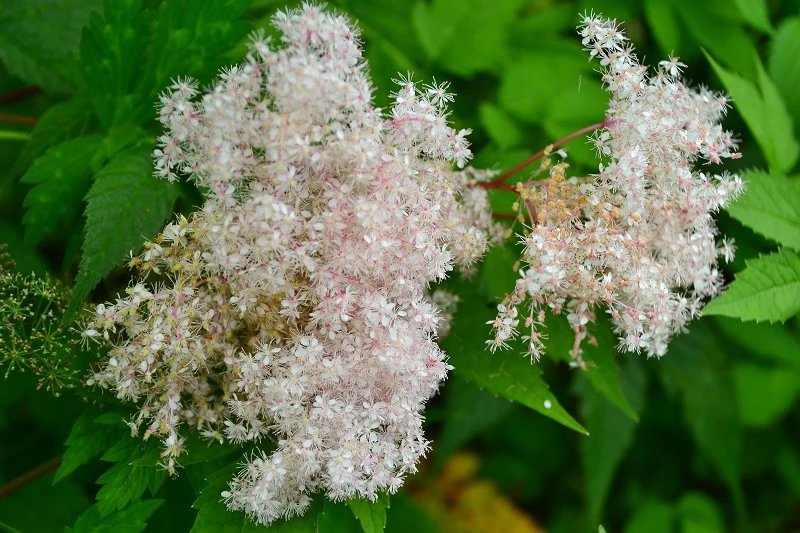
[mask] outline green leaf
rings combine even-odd
[[[91,88],[90,94],[95,111],[102,125],[109,130],[113,124],[137,123],[141,117],[151,115],[152,102],[148,102],[145,109],[142,100],[131,92],[132,86],[140,69],[145,52],[148,35],[146,18],[141,9],[140,0],[105,0],[103,16],[93,13],[88,26],[83,31],[80,44],[81,63],[86,81],[86,85]]]
[[[759,61],[757,61],[758,86],[736,74],[726,70],[717,63],[710,55],[706,55],[714,70],[733,99],[734,105],[740,113],[757,141],[773,173],[781,174],[787,172],[794,166],[800,153],[800,146],[794,136],[792,123],[785,106],[774,84]]]
[[[581,413],[591,434],[580,441],[580,450],[583,468],[586,475],[586,487],[590,513],[590,523],[596,523],[601,519],[602,511],[606,498],[615,474],[633,439],[635,428],[635,422],[606,400],[584,381],[579,383],[577,390],[581,400]],[[629,364],[626,368],[628,392],[637,406],[643,403],[646,384],[646,378],[640,367]]]
[[[506,60],[508,47],[508,28],[522,5],[522,0],[435,0],[431,3],[419,1],[414,5],[412,12],[412,20],[420,42],[430,58],[448,70],[462,76],[470,76],[482,71],[494,71]],[[468,40],[463,37],[469,35]]]
[[[97,173],[95,181],[87,195],[86,224],[86,233],[80,265],[73,292],[72,306],[79,304],[96,284],[109,272],[120,263],[131,250],[138,250],[143,244],[145,239],[153,238],[170,215],[177,192],[177,188],[167,182],[153,177],[150,146],[146,145],[133,148],[118,155]]]
[[[673,522],[674,512],[672,506],[664,502],[656,500],[650,500],[639,506],[624,529],[624,533],[673,533],[672,520]]]
[[[66,449],[63,455],[61,464],[55,475],[53,483],[58,482],[95,457],[100,455],[107,450],[124,435],[123,427],[116,427],[94,423],[98,413],[93,410],[87,410],[82,413],[73,426],[65,443]]]
[[[741,176],[747,185],[745,192],[726,209],[733,217],[762,235],[783,245],[800,250],[800,184],[781,176],[777,176],[761,171],[748,171]]]
[[[137,501],[148,489],[152,496],[166,479],[166,470],[156,466],[140,466],[136,464],[137,460],[146,455],[158,455],[158,449],[148,449],[129,436],[125,436],[100,458],[105,461],[116,461],[114,465],[99,478],[97,482],[102,486],[97,494],[97,507],[101,515],[105,516],[125,508],[129,503]]]
[[[79,212],[82,199],[90,183],[94,160],[100,145],[101,137],[97,135],[90,135],[66,141],[52,148],[36,159],[30,168],[19,181],[33,186],[26,196],[24,203],[26,210],[23,220],[26,230],[26,240],[34,244],[53,234]]]
[[[710,302],[702,312],[706,315],[721,315],[735,317],[745,320],[776,322],[782,322],[800,312],[800,256],[788,249],[784,249],[778,252],[747,261],[745,269],[737,274],[735,279],[725,291]]]
[[[382,493],[374,503],[363,499],[350,500],[347,503],[363,529],[364,533],[382,533],[386,525],[387,517],[387,510],[389,507],[389,496]]]
[[[25,0],[4,2],[0,14],[0,59],[10,74],[30,84],[40,86],[49,92],[60,93],[70,92],[74,84],[70,70],[75,67],[71,59],[78,46],[81,29],[88,20],[90,11],[99,7],[99,0]]]
[[[767,33],[772,33],[773,29],[769,19],[766,2],[765,0],[733,0],[745,20],[753,27]]]
[[[696,443],[707,459],[715,466],[730,489],[738,512],[743,510],[741,479],[741,430],[735,408],[735,394],[729,371],[730,367],[714,334],[704,323],[693,324],[692,335],[684,335],[673,340],[668,354],[659,360],[650,362],[657,366],[656,371],[668,392],[679,398],[682,404],[684,418],[692,431]]]
[[[195,522],[191,530],[192,533],[250,533],[262,531],[268,531],[266,527],[257,524],[248,519],[243,512],[229,511],[222,500],[221,492],[228,490],[228,484],[240,467],[240,461],[236,461],[216,471],[207,478],[207,483],[192,505],[198,512]],[[306,529],[298,528],[294,530],[285,528],[285,533],[298,533],[313,532],[313,529]],[[276,522],[277,530],[281,532],[280,522]]]
[[[514,404],[503,398],[498,397],[481,390],[472,383],[461,379],[456,376],[448,379],[447,385],[444,390],[445,400],[445,414],[441,434],[435,445],[435,456],[437,464],[441,465],[447,457],[477,434],[484,430],[509,412]]]
[[[681,527],[680,530],[683,533],[723,533],[726,529],[719,510],[713,500],[701,493],[697,492],[690,492],[683,496],[677,505],[677,512]]]
[[[147,521],[164,501],[159,499],[151,499],[136,502],[117,512],[105,515],[100,511],[99,504],[91,507],[79,517],[72,528],[66,526],[65,531],[69,533],[139,533],[145,531],[147,527]]]
[[[776,423],[794,404],[800,389],[800,373],[795,370],[779,367],[768,367],[758,364],[746,362],[741,362],[736,364],[733,371],[733,381],[736,392],[737,403],[741,419],[744,424],[751,427],[767,427]]]
[[[490,138],[502,149],[508,149],[519,145],[522,141],[522,133],[512,118],[501,109],[488,102],[483,102],[479,108],[479,115],[482,125],[486,130]]]
[[[69,100],[54,105],[42,114],[31,133],[31,139],[25,144],[13,166],[12,173],[17,174],[27,169],[35,158],[39,157],[50,147],[74,137],[87,134],[93,126],[91,106],[86,97],[77,96]]]
[[[772,41],[768,61],[768,68],[770,75],[783,99],[790,114],[794,120],[796,131],[800,124],[800,86],[800,48],[800,17],[795,17],[786,20],[780,25]]]
[[[681,49],[681,36],[683,29],[678,18],[677,12],[671,0],[645,0],[644,7],[644,11],[647,21],[660,48],[664,54],[672,54]]]
[[[485,332],[487,339],[490,332],[486,322],[494,318],[495,304],[487,297],[476,291],[474,284],[461,283],[457,292],[461,299],[453,320],[451,330],[447,337],[441,340],[441,344],[455,368],[455,374],[472,382],[482,389],[525,405],[573,430],[586,434],[586,430],[562,407],[541,376],[541,366],[532,364],[528,356],[508,351],[499,351],[493,354],[488,352],[476,332]]]

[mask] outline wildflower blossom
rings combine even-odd
[[[114,343],[108,362],[92,381],[115,390],[119,398],[141,404],[132,426],[164,441],[163,464],[173,471],[183,448],[183,428],[192,428],[207,437],[237,442],[273,439],[278,447],[257,451],[223,494],[230,508],[242,510],[262,524],[304,512],[312,493],[322,491],[335,500],[357,497],[376,498],[379,491],[395,492],[429,446],[422,432],[422,406],[436,391],[450,367],[434,339],[440,314],[426,295],[429,283],[443,279],[455,265],[468,266],[484,253],[489,238],[500,233],[489,216],[474,217],[488,205],[485,192],[468,185],[489,175],[473,170],[453,171],[452,161],[462,167],[471,157],[465,130],[455,131],[448,125],[446,104],[453,99],[445,84],[418,85],[409,77],[401,78],[388,119],[374,105],[356,30],[342,17],[309,5],[275,15],[273,23],[284,34],[279,47],[257,34],[246,62],[225,70],[208,93],[200,95],[193,82],[179,79],[161,99],[160,119],[167,130],[155,155],[157,175],[172,180],[187,174],[207,193],[203,207],[189,218],[178,217],[132,262],[143,275],[117,302],[100,305],[87,333],[109,336]]]
[[[587,15],[579,32],[590,58],[599,60],[606,89],[612,94],[603,127],[592,139],[599,155],[608,159],[600,165],[598,175],[587,178],[566,177],[566,163],[557,163],[549,168],[549,180],[527,182],[518,189],[533,218],[531,227],[522,237],[524,265],[513,291],[498,308],[498,318],[492,322],[495,336],[487,342],[492,350],[502,347],[519,333],[521,306],[526,303],[524,326],[531,356],[538,359],[543,346],[540,328],[546,310],[565,314],[576,336],[572,355],[580,359],[580,346],[587,333],[587,325],[595,319],[595,308],[602,304],[610,314],[624,350],[658,356],[665,354],[669,339],[699,313],[705,299],[719,292],[722,281],[716,260],[721,253],[729,261],[733,252],[730,241],[718,243],[713,214],[741,192],[743,182],[736,176],[695,168],[698,162],[718,164],[725,158],[739,158],[733,136],[719,125],[729,104],[726,97],[703,88],[689,88],[678,76],[685,65],[676,58],[661,62],[655,76],[639,63],[623,32],[614,21]]]

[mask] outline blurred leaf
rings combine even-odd
[[[672,0],[645,0],[644,5],[644,11],[649,25],[660,47],[663,54],[667,55],[677,53],[681,48],[681,35],[684,31]]]
[[[757,321],[782,322],[798,313],[800,309],[800,257],[788,249],[782,249],[781,251],[746,261],[746,268],[737,274],[735,279],[724,292],[712,300],[702,312],[706,315],[722,315]]]
[[[387,510],[390,505],[388,494],[380,494],[375,502],[362,499],[349,500],[347,503],[363,529],[364,533],[382,533],[385,528],[387,520]]]
[[[481,71],[494,71],[506,60],[508,45],[508,25],[513,22],[523,0],[434,0],[430,3],[419,1],[414,5],[412,12],[412,20],[420,42],[430,58],[448,70],[462,76],[470,76]]]
[[[779,324],[744,322],[736,318],[718,317],[714,320],[720,328],[735,344],[736,349],[743,350],[767,360],[800,370],[800,339],[792,330]]]
[[[747,186],[744,193],[726,209],[733,217],[762,235],[781,244],[800,250],[800,184],[781,176],[777,176],[761,171],[749,171],[741,175]]]
[[[800,127],[800,83],[800,44],[800,17],[786,19],[779,27],[772,41],[768,62],[769,73],[783,99],[790,114],[793,119],[796,130]]]
[[[449,379],[444,391],[446,412],[440,437],[435,444],[436,463],[439,464],[458,448],[469,441],[475,435],[486,429],[511,410],[513,404],[505,399],[490,394],[480,389],[469,382],[454,377]]]
[[[602,509],[615,474],[633,439],[635,422],[606,400],[595,390],[591,389],[585,381],[577,389],[581,402],[581,413],[591,434],[580,441],[580,450],[583,468],[585,473],[590,513],[590,523],[597,523],[602,517]],[[626,370],[627,393],[638,407],[643,403],[646,384],[645,376],[638,366],[628,365]]]
[[[91,507],[79,517],[72,528],[68,527],[64,528],[66,533],[139,533],[145,531],[147,527],[147,521],[164,501],[159,499],[136,501],[126,508],[106,516],[100,511],[99,504]]]
[[[767,33],[772,33],[773,29],[769,19],[766,2],[765,0],[734,0],[736,6],[746,21],[753,27]]]
[[[0,530],[4,533],[36,533],[62,530],[64,524],[72,522],[74,518],[91,504],[90,498],[86,495],[84,488],[73,482],[65,482],[53,488],[51,482],[51,475],[37,479],[0,498]],[[36,454],[40,449],[36,447],[32,451]],[[4,447],[9,445],[4,441]],[[46,504],[46,509],[41,508]]]
[[[767,367],[757,364],[746,362],[738,362],[734,368],[733,373],[733,380],[735,387],[738,407],[741,419],[744,424],[751,427],[766,427],[776,423],[793,406],[800,388],[800,374],[795,370],[779,367]]]
[[[100,6],[100,0],[8,0],[0,11],[0,58],[10,73],[27,83],[44,88],[47,92],[60,93],[71,92],[74,80],[70,71],[73,67],[71,59],[78,46],[81,28],[88,21],[90,12]]]
[[[641,506],[631,518],[624,529],[624,533],[673,533],[672,523],[674,518],[674,512],[672,506],[666,503],[656,500],[650,500]]]
[[[695,440],[707,459],[718,469],[731,491],[738,512],[742,511],[741,466],[741,431],[736,411],[732,407],[735,403],[734,389],[719,346],[712,332],[701,322],[693,326],[691,335],[683,335],[673,340],[668,354],[658,361],[656,370],[667,390],[680,399],[685,419],[692,431]]]
[[[406,491],[402,491],[392,497],[392,513],[388,516],[386,529],[387,533],[406,533],[410,531],[417,533],[438,533],[438,529],[432,519],[422,508],[409,498]]]
[[[38,157],[49,148],[68,139],[88,133],[93,124],[93,120],[90,103],[85,97],[77,96],[69,100],[53,105],[41,116],[31,133],[31,138],[24,146],[14,164],[12,173],[17,174],[28,168],[33,160]]]
[[[685,494],[678,503],[676,509],[680,526],[681,533],[722,533],[726,531],[724,523],[719,510],[713,501],[706,495],[696,492],[693,492]]]
[[[98,413],[94,409],[84,411],[76,421],[65,443],[66,449],[63,455],[62,462],[55,474],[53,484],[68,476],[78,468],[106,451],[125,434],[124,427],[117,427],[95,423]]]
[[[100,145],[101,137],[97,135],[89,135],[66,141],[52,148],[36,159],[20,181],[34,186],[27,193],[24,203],[26,211],[23,221],[26,228],[26,240],[34,244],[51,235],[78,213],[85,193],[89,186],[93,169],[93,160]]]
[[[479,116],[483,127],[487,132],[490,138],[502,149],[508,149],[520,145],[522,140],[522,133],[512,118],[501,109],[488,102],[483,102],[479,108]]]
[[[754,136],[766,158],[773,173],[781,174],[789,171],[795,164],[800,153],[800,146],[794,137],[792,123],[778,92],[761,65],[760,61],[757,62],[758,86],[738,75],[724,69],[707,53],[708,60],[725,87],[732,97],[736,108],[740,113]]]
[[[146,239],[153,238],[170,215],[174,201],[177,196],[177,188],[165,181],[153,177],[150,145],[144,145],[129,150],[118,155],[97,173],[95,181],[87,195],[86,224],[86,233],[80,265],[73,292],[72,306],[79,304],[99,281],[123,260],[130,251],[140,249]]]

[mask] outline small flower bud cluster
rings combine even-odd
[[[164,440],[164,466],[173,471],[183,449],[182,428],[193,428],[207,437],[236,442],[272,439],[277,446],[256,452],[223,494],[230,509],[242,510],[262,524],[303,512],[314,492],[324,491],[331,499],[376,498],[379,491],[395,491],[428,448],[422,429],[424,404],[437,390],[449,367],[434,338],[440,315],[427,293],[429,283],[443,279],[455,265],[468,266],[484,253],[488,240],[502,231],[487,216],[474,220],[488,205],[485,191],[469,185],[490,176],[473,170],[453,171],[453,161],[461,167],[471,158],[465,130],[455,131],[447,123],[447,84],[422,85],[401,78],[388,119],[372,105],[370,85],[357,34],[346,19],[307,5],[275,16],[272,22],[284,34],[278,47],[257,35],[245,63],[225,70],[210,91],[201,96],[191,81],[180,80],[161,99],[160,119],[167,129],[156,152],[156,174],[171,180],[187,174],[207,193],[202,210],[172,223],[132,262],[142,276],[117,302],[99,306],[86,335],[109,338],[113,345],[109,360],[91,380],[142,406],[131,425]],[[447,309],[451,300],[434,296]]]
[[[713,215],[743,189],[740,178],[725,173],[713,174],[695,169],[696,162],[720,163],[725,158],[739,158],[732,135],[719,126],[729,104],[726,96],[686,86],[679,76],[684,65],[676,59],[661,62],[655,75],[649,75],[646,66],[641,65],[616,22],[587,15],[580,29],[583,45],[602,66],[603,79],[612,96],[603,129],[597,132],[593,140],[603,161],[596,176],[581,179],[565,177],[565,163],[551,166],[549,179],[529,182],[520,192],[534,224],[523,237],[525,265],[513,291],[499,307],[498,317],[493,323],[494,337],[487,342],[492,350],[506,345],[523,322],[531,356],[538,359],[543,348],[541,326],[546,310],[565,314],[575,334],[574,356],[580,358],[580,347],[598,304],[607,307],[624,350],[658,356],[665,354],[670,337],[683,329],[688,320],[697,316],[705,299],[719,292],[722,281],[716,260],[721,253],[729,261],[733,243],[718,240]],[[523,319],[519,315],[522,302],[529,303]]]

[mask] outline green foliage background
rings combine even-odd
[[[741,133],[742,160],[736,162],[748,183],[748,192],[719,219],[723,232],[736,238],[740,250],[728,273],[732,288],[708,307],[708,315],[675,340],[662,360],[618,354],[606,324],[597,326],[598,346],[588,349],[586,372],[568,367],[571,332],[562,322],[549,325],[548,357],[536,367],[515,352],[484,354],[485,323],[498,299],[513,285],[516,252],[511,245],[491,251],[475,279],[447,281],[462,298],[450,336],[441,341],[456,369],[427,411],[428,434],[434,443],[429,462],[406,493],[371,504],[357,501],[334,505],[318,501],[304,518],[274,526],[277,531],[403,531],[435,523],[412,494],[432,481],[450,456],[465,448],[479,454],[481,479],[493,482],[508,499],[553,532],[592,531],[660,532],[787,531],[800,529],[800,327],[800,180],[797,176],[800,126],[800,6],[799,0],[334,0],[331,5],[359,20],[379,105],[386,106],[396,73],[412,71],[418,79],[450,80],[457,95],[452,118],[458,127],[472,127],[476,166],[507,168],[556,138],[602,119],[607,97],[574,32],[579,13],[590,9],[623,21],[641,56],[653,63],[673,52],[689,65],[688,78],[729,92],[735,101],[727,126]],[[0,238],[21,273],[48,274],[73,291],[69,315],[80,311],[83,300],[107,299],[126,285],[128,273],[120,266],[128,252],[156,233],[173,211],[189,212],[201,197],[190,185],[169,185],[151,178],[151,154],[157,133],[153,102],[171,78],[187,74],[207,83],[219,67],[242,58],[248,31],[264,26],[283,0],[35,0],[13,0],[0,4],[0,114],[37,117],[36,127],[0,122]],[[156,469],[153,449],[131,439],[121,420],[128,412],[107,398],[87,400],[91,391],[52,397],[27,373],[10,373],[0,387],[0,485],[63,453],[62,467],[0,500],[0,531],[258,531],[240,515],[225,512],[218,497],[241,450],[193,446],[178,480]],[[597,165],[585,142],[567,145],[574,170],[590,173]],[[1,96],[30,85],[42,89],[35,97],[4,103]],[[500,190],[492,199],[497,211],[509,211],[512,199]],[[5,373],[8,352],[0,351]]]

